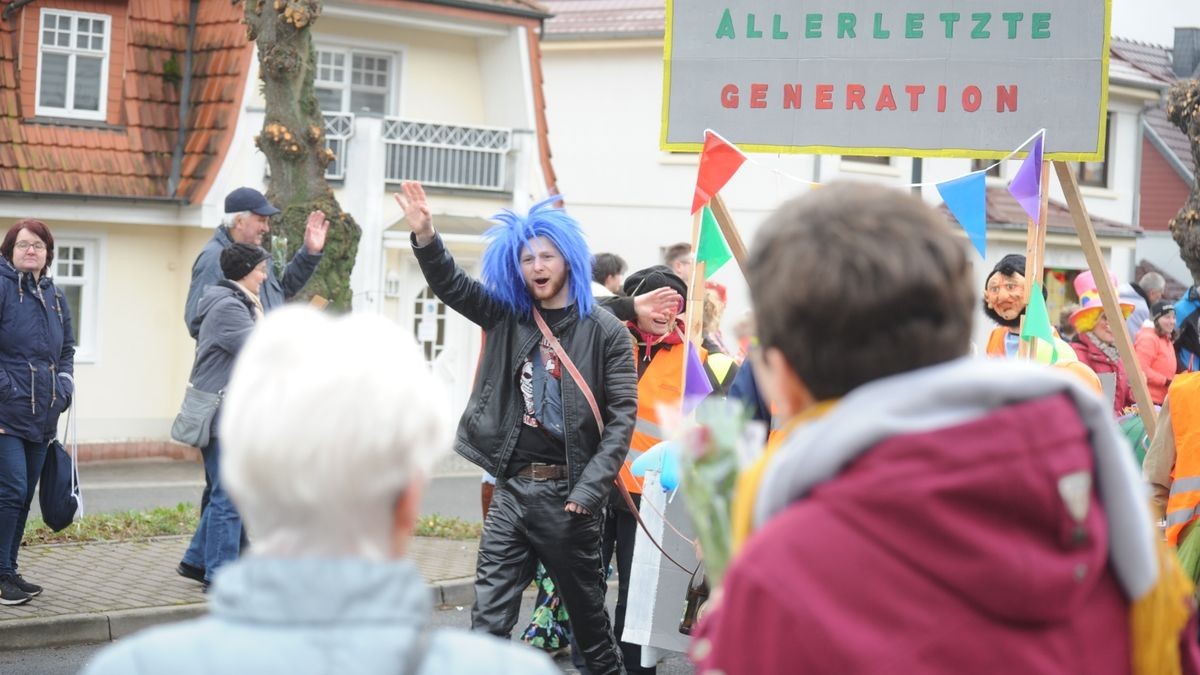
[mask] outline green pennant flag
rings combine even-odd
[[[1057,350],[1055,336],[1046,307],[1041,284],[1034,281],[1025,315],[1025,320],[1021,331],[1020,339],[1028,341],[1035,337],[1043,342],[1051,348],[1050,364],[1054,364],[1057,360]]]
[[[705,262],[705,279],[709,278],[732,258],[732,254],[726,242],[714,215],[708,206],[704,206],[702,210],[702,218],[700,234],[696,254],[696,262]]]

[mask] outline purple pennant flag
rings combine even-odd
[[[1031,150],[1008,187],[1009,191],[1032,220],[1039,221],[1040,204],[1041,170],[1042,166],[1044,133],[1040,133],[1035,137]]]
[[[712,392],[713,388],[702,363],[693,344],[689,343],[686,357],[683,399],[683,414],[688,414],[707,396]]]

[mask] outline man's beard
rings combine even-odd
[[[986,316],[994,322],[1006,328],[1014,329],[1020,327],[1021,318],[1026,312],[1024,307],[1017,316],[1012,319],[1005,319],[989,306],[986,300],[982,300],[983,308]]]
[[[556,281],[552,280],[546,285],[544,289],[539,291],[534,284],[527,282],[527,290],[532,298],[540,304],[557,296],[565,285],[566,281],[566,276],[564,275]]]

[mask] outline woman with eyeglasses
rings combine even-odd
[[[17,557],[27,517],[50,441],[55,437],[59,415],[69,407],[74,393],[73,364],[75,345],[68,302],[48,275],[54,258],[54,239],[46,224],[36,220],[22,220],[11,226],[0,244],[0,373],[0,605],[23,605],[44,589],[23,579],[17,569]]]

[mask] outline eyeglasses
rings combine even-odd
[[[15,249],[23,251],[32,248],[36,251],[42,251],[46,249],[46,247],[44,243],[40,241],[35,242],[21,241],[15,243]]]
[[[987,287],[986,292],[992,295],[997,295],[1002,287],[1008,294],[1013,294],[1020,290],[1024,290],[1024,285],[1016,282],[1006,282],[1002,284],[998,284]]]

